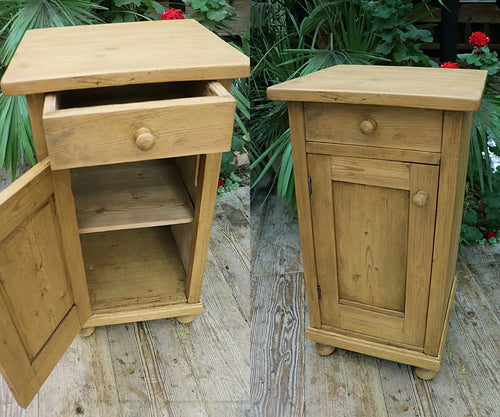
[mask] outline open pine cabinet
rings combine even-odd
[[[235,107],[230,91],[232,78],[249,76],[249,59],[193,20],[114,24],[33,30],[26,33],[2,80],[2,92],[6,95],[26,95],[37,156],[39,162],[0,194],[0,369],[18,403],[24,407],[28,405],[77,334],[89,336],[95,326],[174,317],[186,324],[202,311],[201,290],[210,234],[222,152],[230,150]]]

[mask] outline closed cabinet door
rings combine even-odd
[[[402,345],[409,345],[419,350],[423,347],[424,341],[433,248],[434,228],[439,168],[435,166],[390,161],[308,154],[308,170],[311,181],[311,204],[321,325],[326,330],[334,328]]]

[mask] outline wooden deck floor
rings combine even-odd
[[[415,376],[411,367],[392,362],[338,349],[331,356],[323,357],[316,354],[313,342],[305,340],[305,329],[308,322],[298,228],[296,218],[291,219],[285,206],[272,196],[262,207],[263,195],[258,195],[251,200],[251,227],[252,268],[251,287],[253,304],[251,318],[251,402],[256,416],[359,417],[422,417],[432,416],[449,417],[468,416],[475,417],[500,416],[500,244],[493,249],[483,246],[467,248],[458,260],[457,270],[459,278],[441,370],[433,381],[422,381]]]
[[[249,268],[250,262],[249,210],[249,188],[245,187],[218,198],[215,212],[202,297],[205,309],[191,324],[185,325],[171,319],[97,328],[93,336],[83,339],[77,337],[26,411],[18,407],[4,381],[0,378],[0,417],[60,417],[81,415],[91,417],[128,417],[177,416],[181,417],[216,416],[249,416],[250,346],[249,334],[250,306]]]

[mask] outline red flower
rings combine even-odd
[[[496,238],[496,233],[494,232],[489,232],[487,236],[487,240],[489,240],[493,238]]]
[[[185,19],[181,9],[179,9],[169,8],[162,13],[161,19],[164,20],[170,20]]]
[[[460,67],[459,66],[457,63],[454,63],[449,61],[440,65],[440,68],[452,68],[456,69]]]
[[[218,182],[218,188],[225,185],[225,182],[223,180],[219,179]]]
[[[488,44],[490,40],[490,39],[485,33],[481,32],[474,32],[470,35],[469,40],[470,44],[478,47],[482,47]]]

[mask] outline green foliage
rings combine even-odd
[[[468,173],[468,178],[472,188],[479,182],[481,192],[484,192],[486,185],[491,192],[494,186],[492,179],[493,169],[490,153],[500,154],[500,65],[496,51],[492,53],[486,45],[482,47],[475,47],[471,53],[461,54],[457,57],[461,62],[461,66],[488,71],[488,76],[487,83],[483,97],[481,107],[479,112],[474,113],[471,134],[471,143],[469,156]]]
[[[491,52],[488,46],[485,46],[481,48],[476,47],[472,53],[460,54],[456,55],[458,59],[463,61],[469,66],[480,69],[488,71],[488,75],[492,76],[500,72],[500,65],[498,59],[498,55],[496,51]]]
[[[466,189],[461,232],[461,243],[469,244],[486,242],[489,232],[495,232],[496,236],[500,236],[500,169],[492,175],[492,187],[482,191],[477,185],[472,189],[469,184]],[[497,242],[497,237],[495,240],[490,239],[492,244]]]
[[[375,52],[381,40],[374,29],[372,12],[365,7],[368,2],[361,0],[336,0],[332,1],[320,0],[305,1],[279,0],[277,1],[257,1],[252,3],[252,72],[251,76],[252,88],[252,111],[251,124],[252,142],[250,150],[252,163],[251,167],[252,181],[254,187],[271,169],[276,172],[271,186],[276,188],[278,193],[295,208],[295,194],[289,130],[286,103],[268,101],[266,95],[267,87],[338,64],[367,64],[389,62],[389,59]],[[407,42],[411,42],[411,36],[407,35]],[[296,16],[304,15],[302,21]]]
[[[151,0],[102,0],[98,3],[105,9],[100,15],[104,21],[114,23],[127,22],[131,22],[139,20],[156,20],[160,19],[161,15],[165,10],[165,7],[159,2]]]
[[[221,195],[228,191],[239,188],[240,184],[241,184],[242,180],[232,172],[224,179],[226,180],[220,180],[223,182],[223,186],[222,184],[218,186],[217,193],[219,195]]]
[[[223,153],[222,157],[220,174],[224,177],[232,173],[236,167],[234,163],[234,152],[245,153],[247,145],[250,139],[250,135],[248,129],[248,125],[250,118],[249,82],[247,78],[233,79],[231,91],[232,96],[236,99],[235,123],[231,147],[231,151]],[[232,44],[236,48],[248,55],[250,46],[249,37],[249,33],[246,33],[241,36],[241,46]]]
[[[224,0],[183,0],[187,7],[191,7],[194,11],[186,16],[195,19],[209,29],[213,31],[217,29],[228,29],[226,21],[233,19],[236,14],[236,10]]]
[[[380,0],[378,1],[363,1],[363,8],[371,14],[372,28],[372,32],[381,40],[375,49],[375,52],[389,58],[398,64],[406,65],[419,64],[423,64],[426,66],[438,66],[428,58],[419,48],[422,43],[432,41],[432,36],[429,30],[415,27],[415,24],[420,18],[430,13],[426,7],[430,0],[419,2],[415,5],[410,1],[392,0]]]
[[[103,8],[99,5],[87,0],[24,0],[20,1],[0,0],[0,22],[3,26],[0,30],[0,76],[2,76],[26,30],[40,28],[59,26],[68,26],[94,23],[100,21],[95,14],[96,10]],[[0,117],[2,121],[0,128],[0,166],[7,170],[11,169],[14,179],[17,167],[18,157],[26,156],[31,163],[35,164],[35,156],[31,136],[31,127],[28,115],[25,97],[7,97],[0,93]]]

